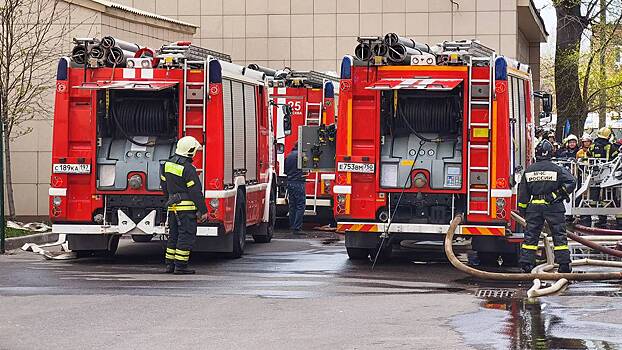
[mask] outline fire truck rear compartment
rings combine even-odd
[[[101,191],[119,191],[118,195],[107,195],[107,211],[106,216],[108,220],[116,220],[116,210],[121,209],[137,223],[151,210],[157,209],[158,222],[165,217],[159,212],[164,206],[163,197],[159,196],[160,186],[159,167],[173,153],[178,127],[178,118],[177,93],[176,89],[170,88],[158,91],[114,90],[98,92],[97,115],[97,135],[98,141],[97,164],[97,189]],[[154,191],[150,206],[141,199],[145,195],[130,195],[122,193],[127,190],[142,191]]]
[[[458,206],[464,201],[461,196],[448,193],[430,193],[438,191],[456,191],[462,188],[462,143],[463,121],[461,87],[450,91],[406,90],[389,90],[381,92],[381,132],[380,185],[381,189],[400,190],[404,192],[394,217],[395,222],[409,222],[446,224],[451,218],[452,206]],[[396,192],[391,195],[390,205],[392,214],[396,207],[400,193]]]

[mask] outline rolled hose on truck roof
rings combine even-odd
[[[563,279],[580,281],[599,280],[622,280],[622,272],[593,272],[551,273],[547,272],[517,273],[505,273],[482,271],[469,266],[460,261],[454,253],[452,244],[456,229],[462,222],[463,217],[459,213],[451,222],[445,238],[444,245],[445,252],[451,264],[459,270],[468,274],[482,279],[508,281],[527,281],[536,279],[543,280],[558,280]],[[590,247],[615,256],[622,257],[622,252],[607,248],[593,242],[588,241],[568,231],[568,237],[582,244],[590,244]],[[524,219],[512,211],[512,217],[519,223],[524,226],[526,224]]]

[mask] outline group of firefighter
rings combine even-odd
[[[563,147],[557,148],[554,133],[538,133],[538,143],[535,150],[536,162],[527,167],[521,179],[518,191],[518,208],[527,223],[519,261],[523,272],[530,272],[534,268],[539,239],[545,222],[548,223],[553,238],[555,259],[559,266],[558,272],[567,273],[572,271],[568,244],[566,234],[566,221],[564,201],[571,201],[571,195],[577,184],[576,178],[565,168],[553,162],[552,159],[575,159],[579,161],[590,159],[612,160],[619,155],[621,147],[620,142],[612,142],[612,130],[606,126],[598,130],[596,139],[592,141],[591,135],[586,134],[582,136],[580,146],[578,138],[574,135],[570,135],[565,139]],[[599,225],[606,225],[606,216],[599,216]]]
[[[589,136],[582,136],[580,147],[574,134],[567,137],[563,148],[556,150],[550,134],[540,134],[535,151],[536,161],[528,166],[521,178],[518,190],[518,205],[520,214],[524,217],[527,223],[519,261],[521,268],[524,272],[531,272],[535,265],[539,239],[545,222],[547,221],[553,238],[555,259],[559,266],[558,272],[567,273],[572,271],[569,249],[566,234],[566,222],[564,201],[569,200],[576,185],[576,179],[566,168],[553,162],[553,158],[595,158],[609,160],[617,156],[620,146],[610,141],[612,131],[605,127],[600,129],[593,143]],[[200,181],[192,160],[202,145],[194,138],[187,135],[178,141],[174,155],[163,164],[160,171],[161,185],[165,195],[168,199],[169,225],[169,234],[165,256],[166,266],[165,272],[177,274],[193,274],[194,270],[188,269],[188,262],[197,231],[197,224],[207,221],[207,212]],[[289,155],[285,165],[289,179],[288,189],[300,198],[290,203],[290,225],[294,232],[300,232],[305,199],[304,184],[300,170],[295,165],[296,149]],[[297,205],[298,201],[304,205]]]

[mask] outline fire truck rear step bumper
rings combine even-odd
[[[142,235],[165,234],[164,226],[156,226],[153,234],[144,232],[138,229],[135,229],[125,233],[121,233],[118,226],[114,225],[103,226],[101,225],[75,224],[52,224],[52,233],[62,234],[91,235],[119,234],[134,235]],[[218,227],[197,227],[197,237],[214,237],[218,236]]]
[[[317,199],[317,201],[316,205],[319,207],[331,207],[333,202],[329,199]],[[279,205],[287,205],[287,202],[285,198],[277,198],[277,200],[276,204]],[[316,201],[312,199],[307,198],[306,201],[306,206],[313,206]]]
[[[422,234],[445,234],[450,225],[438,224],[424,224],[402,223],[392,223],[389,227],[389,233]],[[385,232],[388,224],[384,223],[362,222],[337,222],[337,232],[352,232],[375,233]],[[489,236],[505,236],[506,232],[503,226],[466,225],[465,225],[460,225],[457,229],[458,234],[466,235]]]

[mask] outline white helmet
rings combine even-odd
[[[572,140],[576,141],[577,143],[578,141],[578,137],[573,134],[569,134],[571,135],[568,135],[565,141],[567,143]]]
[[[590,135],[586,133],[581,137],[581,141],[592,141],[592,139],[591,135]]]
[[[194,137],[190,136],[185,136],[178,140],[175,152],[175,154],[186,157],[193,158],[197,151],[201,149],[201,145]]]

